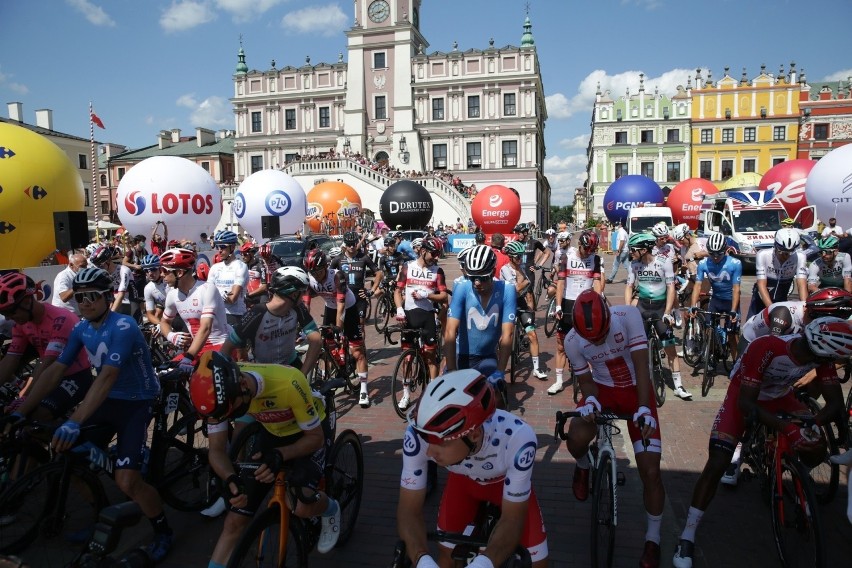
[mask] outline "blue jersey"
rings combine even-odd
[[[513,286],[503,281],[494,281],[491,295],[487,306],[483,308],[478,294],[474,289],[471,281],[465,280],[455,285],[447,317],[460,321],[457,339],[457,354],[484,357],[495,357],[502,330],[502,324],[514,323],[516,315],[516,293]]]
[[[404,255],[411,260],[416,260],[418,257],[417,253],[413,249],[411,242],[407,240],[403,240],[398,243],[396,250]]]
[[[710,280],[712,290],[713,298],[721,300],[732,300],[733,296],[732,294],[733,286],[741,284],[742,272],[742,265],[741,261],[731,256],[726,255],[721,262],[714,262],[709,256],[699,262],[696,277],[696,282],[699,283],[703,281],[705,276]]]
[[[138,325],[131,316],[110,312],[96,330],[87,320],[80,321],[71,332],[66,346],[57,361],[67,366],[73,363],[80,349],[86,349],[91,363],[99,374],[105,364],[119,369],[119,374],[109,393],[107,398],[127,400],[149,400],[157,397],[160,390],[159,383],[151,363],[151,357],[149,349]]]

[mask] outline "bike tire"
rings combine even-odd
[[[150,468],[153,473],[152,481],[165,502],[176,509],[183,511],[199,511],[207,507],[219,497],[215,474],[209,466],[209,441],[203,430],[203,422],[196,414],[187,414],[175,422],[165,433],[165,437],[152,453],[150,460]]]
[[[554,297],[548,304],[545,319],[544,329],[546,337],[552,337],[557,327],[558,321],[555,316],[552,314],[556,307],[556,300]]]
[[[227,564],[227,568],[308,568],[308,552],[305,545],[307,538],[306,532],[300,520],[290,513],[287,542],[284,557],[280,558],[279,551],[281,513],[277,505],[273,505],[254,517],[241,536]]]
[[[612,473],[612,457],[608,454],[604,454],[600,458],[594,472],[591,523],[591,546],[592,566],[598,568],[611,568],[613,561],[613,557],[617,519],[616,518],[616,495]]]
[[[698,317],[693,317],[688,319],[684,329],[683,340],[683,358],[685,363],[694,369],[699,366],[702,358],[704,341],[703,334],[703,327]]]
[[[363,452],[359,436],[352,430],[345,430],[335,441],[326,464],[326,491],[333,498],[338,501],[341,511],[341,522],[340,533],[336,547],[344,545],[350,538],[356,525],[362,499],[364,470],[363,461]]]
[[[569,370],[570,378],[572,383],[573,399],[574,403],[578,403],[581,397],[582,393],[580,389],[579,382],[577,377],[572,368]]]
[[[665,402],[667,386],[662,372],[663,368],[660,353],[659,341],[655,336],[649,345],[649,367],[651,380],[654,387],[655,402],[658,408],[663,406]]]
[[[812,566],[824,568],[827,564],[823,548],[823,539],[819,511],[811,482],[806,469],[797,459],[782,458],[781,471],[782,478],[780,494],[774,466],[770,482],[770,502],[772,526],[779,558],[785,567],[802,566]]]
[[[375,312],[374,326],[377,332],[382,335],[387,328],[391,315],[391,309],[388,303],[388,298],[386,297],[389,292],[386,291],[377,304]]]
[[[409,409],[415,406],[427,384],[429,380],[428,370],[424,361],[416,349],[406,349],[400,356],[395,366],[391,380],[392,403],[395,411],[400,418],[406,419]],[[404,409],[400,408],[399,403],[403,397],[406,380],[410,389],[409,403]]]
[[[839,454],[839,445],[831,422],[820,427],[827,442],[825,455],[819,465],[810,469],[809,474],[813,483],[814,494],[820,504],[830,503],[836,495],[839,487],[840,471],[840,465],[830,462],[830,456]],[[821,410],[820,403],[809,397],[805,402],[811,412],[815,415]]]
[[[710,337],[705,343],[703,353],[703,366],[701,392],[702,397],[706,397],[713,385],[715,371],[714,350],[717,339],[715,335],[715,330],[709,330]]]

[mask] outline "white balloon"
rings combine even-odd
[[[827,223],[829,218],[833,217],[837,218],[837,224],[845,230],[852,228],[852,144],[834,149],[819,160],[808,175],[805,190],[807,203],[816,206],[818,218]]]
[[[284,234],[301,231],[307,215],[307,201],[305,191],[294,178],[278,170],[267,169],[256,172],[248,177],[241,183],[232,203],[232,210],[241,227],[250,233],[258,243],[264,243],[267,239],[262,238],[262,216],[279,216],[279,233]]]
[[[222,214],[221,190],[210,174],[197,164],[184,158],[172,156],[159,156],[146,159],[130,169],[119,183],[116,196],[118,216],[123,226],[132,234],[150,235],[154,224],[162,220],[167,226],[169,239],[182,239],[197,240],[201,233],[212,234]]]

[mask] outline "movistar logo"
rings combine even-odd
[[[476,328],[480,331],[484,331],[490,327],[496,327],[499,320],[499,308],[496,304],[489,308],[488,312],[483,314],[475,307],[471,307],[468,311],[468,315],[467,319],[468,329],[472,329]]]

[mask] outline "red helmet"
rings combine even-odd
[[[328,260],[326,254],[318,248],[309,250],[303,262],[305,269],[309,272],[315,271],[325,267],[328,265]]]
[[[259,256],[264,259],[269,259],[272,255],[272,247],[267,242],[259,247]]]
[[[34,296],[37,290],[34,281],[28,276],[22,273],[16,272],[10,272],[0,277],[0,311],[7,311],[16,306],[27,296]]]
[[[243,406],[247,409],[247,405],[238,405],[235,400],[243,393],[240,384],[240,371],[237,364],[224,355],[216,351],[208,351],[202,354],[198,364],[189,381],[189,392],[194,407],[202,417],[223,420],[238,415],[240,410],[245,413]]]
[[[181,244],[182,243],[178,240],[172,239],[167,242],[167,247],[168,249],[175,248],[180,248]]]
[[[160,262],[162,267],[169,269],[183,269],[187,270],[191,269],[195,266],[196,258],[196,253],[192,250],[180,248],[174,248],[167,250],[160,255]]]
[[[422,240],[421,245],[422,249],[432,252],[434,254],[440,254],[443,249],[442,243],[439,239],[432,237],[427,237]]]
[[[599,239],[598,235],[594,232],[589,230],[585,230],[580,234],[578,241],[578,245],[586,249],[589,253],[593,253],[597,251],[599,244]]]
[[[447,373],[432,380],[424,390],[415,410],[408,415],[409,425],[426,438],[427,442],[438,444],[445,440],[452,440],[462,438],[484,423],[496,410],[496,396],[486,377],[474,369],[465,369]]]
[[[852,314],[852,294],[843,289],[835,287],[828,287],[816,291],[806,298],[805,307],[807,313],[811,319],[826,316],[833,316],[848,319]]]
[[[257,249],[257,247],[251,242],[249,241],[245,243],[240,247],[240,252],[243,254],[250,253],[254,253]]]
[[[196,270],[196,278],[201,281],[206,281],[208,277],[209,273],[209,265],[206,263],[198,263]]]
[[[593,290],[587,289],[578,295],[573,308],[573,319],[574,329],[578,335],[591,342],[596,343],[606,337],[609,331],[611,314],[604,297]]]

